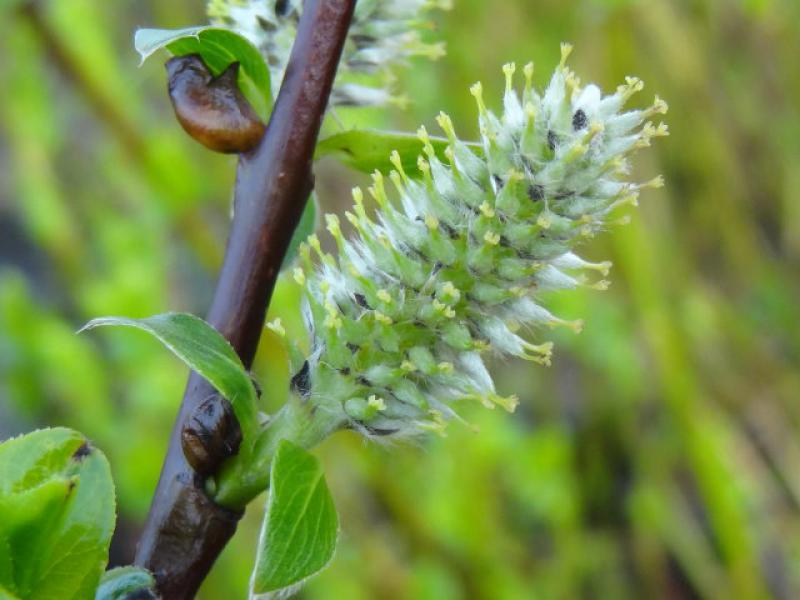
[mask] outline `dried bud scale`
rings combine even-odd
[[[357,4],[331,99],[332,105],[382,105],[396,100],[390,92],[391,74],[389,68],[414,56],[437,58],[444,54],[443,44],[424,43],[419,31],[426,27],[425,16],[433,9],[450,9],[451,0],[361,0]],[[231,28],[251,40],[261,51],[271,72],[273,89],[276,94],[281,83],[302,10],[303,0],[209,0],[208,13],[213,24]],[[378,82],[364,82],[363,74],[379,74]]]
[[[371,436],[377,432],[405,436],[443,428],[456,401],[475,400],[486,406],[514,410],[517,398],[499,396],[482,358],[489,351],[548,365],[553,344],[528,340],[522,331],[563,325],[579,332],[582,323],[561,320],[541,304],[541,292],[586,286],[603,290],[609,283],[592,275],[606,276],[611,264],[586,262],[572,251],[580,242],[615,222],[617,209],[635,203],[641,188],[661,186],[661,177],[640,185],[626,180],[628,157],[655,137],[668,134],[665,124],[654,126],[646,119],[667,109],[659,98],[647,109],[621,112],[626,100],[643,85],[632,77],[613,94],[604,96],[594,84],[583,88],[565,63],[571,47],[563,45],[562,60],[542,95],[533,90],[531,65],[524,67],[524,90],[520,95],[514,88],[514,64],[503,67],[507,83],[500,117],[485,106],[480,83],[470,89],[477,102],[483,150],[480,154],[458,139],[449,116],[442,114],[436,120],[449,140],[446,163],[437,158],[425,129],[418,131],[426,153],[419,161],[421,177],[409,178],[396,154],[391,158],[395,168],[387,177],[376,172],[368,192],[377,206],[374,216],[368,216],[361,189],[353,190],[354,208],[345,214],[356,234],[346,240],[336,216],[327,217],[327,228],[338,246],[337,258],[323,251],[315,235],[301,247],[302,267],[295,272],[295,279],[307,288],[306,318],[314,344],[302,377],[309,400],[339,408],[350,425]]]

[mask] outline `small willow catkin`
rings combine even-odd
[[[335,215],[326,215],[327,228],[338,246],[337,258],[323,251],[316,235],[301,247],[302,264],[293,274],[306,291],[305,313],[314,346],[300,375],[300,391],[308,400],[341,410],[344,421],[367,435],[411,436],[426,430],[442,430],[457,401],[472,400],[513,411],[518,399],[498,395],[483,358],[487,352],[514,356],[546,365],[550,363],[552,342],[529,340],[543,327],[565,326],[579,331],[581,323],[561,320],[541,304],[540,293],[586,286],[604,290],[610,263],[588,263],[573,252],[576,245],[612,224],[626,222],[619,210],[636,203],[641,189],[663,185],[661,176],[642,184],[628,181],[628,157],[656,137],[668,135],[666,124],[654,125],[648,118],[667,112],[667,104],[658,98],[646,109],[621,112],[626,101],[644,85],[632,76],[612,94],[604,96],[595,84],[581,88],[578,78],[565,64],[572,47],[564,43],[561,60],[542,96],[533,89],[533,64],[524,66],[524,88],[521,95],[514,88],[515,65],[504,66],[506,86],[500,118],[485,106],[480,83],[470,89],[478,104],[481,149],[459,141],[448,115],[440,114],[437,121],[449,140],[445,163],[438,159],[425,128],[419,131],[426,157],[419,157],[420,178],[407,175],[396,152],[391,158],[395,169],[386,176],[376,172],[368,192],[376,204],[374,217],[368,214],[361,189],[352,191],[356,206],[346,215],[356,234],[346,240]]]
[[[431,28],[426,16],[433,10],[450,8],[452,0],[358,0],[339,69],[339,74],[331,95],[331,104],[355,106],[381,105],[405,100],[392,93],[392,68],[415,56],[423,56],[435,59],[445,54],[443,44],[424,42],[419,31]],[[261,51],[271,72],[273,92],[277,93],[287,65],[303,4],[302,0],[209,0],[207,12],[213,24],[231,28],[251,40]],[[364,79],[365,75],[377,75],[377,79]]]

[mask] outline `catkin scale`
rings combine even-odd
[[[218,76],[214,77],[199,55],[174,56],[166,64],[168,75],[168,91],[177,119],[185,131],[194,139],[213,151],[224,153],[242,153],[252,150],[259,142],[265,133],[265,126],[239,89],[237,80],[240,63],[233,63]]]

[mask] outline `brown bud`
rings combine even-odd
[[[241,429],[229,401],[215,393],[204,400],[195,410],[186,423],[181,433],[182,449],[187,460],[194,470],[203,476],[214,472],[221,462],[237,452],[242,439]]]
[[[232,63],[220,76],[214,77],[199,55],[174,56],[166,64],[169,80],[168,89],[175,113],[184,130],[193,138],[211,150],[224,153],[242,153],[254,149],[264,134],[265,126],[241,92],[237,82],[239,63]]]

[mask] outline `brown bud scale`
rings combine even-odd
[[[172,57],[166,64],[169,79],[168,90],[176,116],[184,130],[193,138],[211,150],[223,153],[243,153],[254,149],[264,135],[265,126],[241,92],[238,85],[239,63],[233,63],[215,78],[198,54]]]

